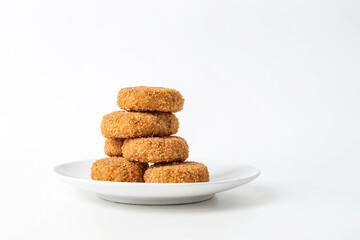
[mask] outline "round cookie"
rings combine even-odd
[[[122,156],[122,148],[121,150],[124,140],[124,139],[119,138],[115,138],[113,139],[106,139],[105,141],[104,150],[105,154],[111,157],[116,156]]]
[[[106,138],[134,138],[138,137],[161,136],[166,136],[171,135],[177,133],[179,126],[179,122],[177,118],[174,114],[166,112],[134,112],[116,111],[111,113],[104,116],[101,123],[101,129],[102,135]]]
[[[167,137],[157,137],[141,138],[127,139],[124,141],[122,149],[124,158],[129,160],[141,162],[156,163],[164,162],[185,161],[188,157],[189,152],[189,148],[187,142],[183,138],[175,136],[171,136]]]
[[[146,170],[144,175],[144,179],[146,183],[181,183],[202,182],[209,182],[209,173],[207,168],[204,164],[195,162],[172,162],[174,163],[156,164],[151,166]]]
[[[146,169],[148,165],[144,163],[134,162],[129,161],[121,157],[112,157],[110,158],[105,158],[95,161],[92,166],[91,171],[91,178],[94,180],[108,181],[123,182],[144,182],[143,176]]]
[[[159,87],[150,87],[140,86],[138,87],[134,87],[124,88],[119,91],[117,99],[117,105],[122,109],[129,111],[149,111],[172,112],[177,112],[183,110],[184,100],[180,92],[176,90],[167,88]]]

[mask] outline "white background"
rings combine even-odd
[[[360,197],[359,177],[360,121],[360,5],[358,1],[197,1],[84,1],[74,0],[52,1],[4,1],[0,2],[0,235],[1,239],[268,239],[359,239]],[[52,174],[52,168],[58,164],[75,160],[103,157],[103,140],[99,127],[102,116],[117,109],[116,96],[119,88],[139,85],[172,87],[180,91],[186,99],[184,110],[177,114],[181,125],[178,135],[184,137],[190,145],[191,156],[206,162],[226,160],[254,165],[262,170],[262,175],[255,181],[245,186],[219,194],[210,201],[191,205],[156,207],[123,205],[102,201],[92,194],[80,191],[57,180]]]

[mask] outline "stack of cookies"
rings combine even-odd
[[[104,158],[94,162],[91,171],[91,176],[93,180],[125,182],[173,183],[200,182],[205,182],[209,181],[209,175],[206,165],[199,163],[186,161],[189,154],[189,148],[187,143],[183,138],[172,135],[177,133],[179,126],[179,122],[177,118],[173,113],[182,110],[184,102],[182,95],[177,90],[158,87],[132,87],[122,89],[118,92],[117,105],[125,111],[116,111],[104,116],[101,123],[101,129],[102,135],[106,138],[104,149],[105,153],[110,158]]]

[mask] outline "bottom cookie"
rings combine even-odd
[[[92,166],[91,171],[91,178],[94,180],[106,181],[125,182],[144,182],[144,173],[148,166],[149,165],[145,163],[133,162],[129,161],[121,157],[111,157],[109,158],[105,158],[95,161]]]
[[[155,164],[151,166],[146,170],[144,175],[144,179],[146,183],[181,183],[202,182],[209,182],[209,173],[207,168],[204,164],[195,162],[173,162],[170,163]]]

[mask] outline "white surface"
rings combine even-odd
[[[259,0],[239,1],[164,1],[93,1],[69,0],[57,1],[0,1],[0,157],[1,163],[0,186],[0,239],[144,239],[208,239],[219,238],[252,240],[257,239],[327,239],[359,240],[360,192],[360,137],[360,80],[360,26],[359,1],[263,1]],[[135,85],[169,86],[180,90],[186,99],[184,110],[177,114],[181,125],[179,134],[189,142],[191,157],[200,158],[205,164],[212,159],[237,159],[236,163],[247,163],[262,169],[262,175],[255,181],[240,188],[219,194],[210,201],[191,205],[160,207],[130,206],[106,202],[58,181],[51,173],[55,165],[76,160],[103,156],[103,142],[99,127],[102,115],[116,109],[116,93],[122,87]]]
[[[96,159],[79,161],[62,164],[54,168],[54,173],[63,181],[77,188],[98,194],[103,199],[115,202],[134,204],[157,205],[163,205],[192,203],[207,200],[213,197],[217,193],[232,189],[245,184],[255,179],[261,173],[258,169],[249,165],[237,164],[220,160],[207,163],[207,167],[211,173],[211,177],[210,182],[196,183],[178,183],[174,184],[144,183],[115,182],[97,181],[92,181],[89,175],[92,164]],[[194,161],[194,159],[189,159],[189,161]]]

